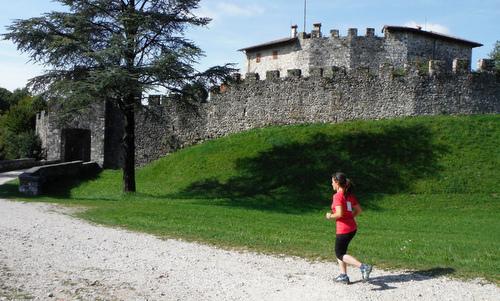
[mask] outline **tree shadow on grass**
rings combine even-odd
[[[382,290],[397,289],[397,287],[389,285],[392,283],[399,283],[415,281],[424,281],[454,273],[456,269],[450,268],[437,267],[426,270],[421,270],[395,275],[388,275],[373,277],[368,281],[371,284],[378,287],[371,290],[379,291]]]
[[[353,132],[342,134],[334,133],[328,134],[318,133],[305,142],[277,143],[270,149],[261,153],[254,157],[241,159],[236,162],[236,169],[239,175],[223,182],[215,177],[194,183],[182,191],[177,197],[226,199],[225,205],[286,212],[308,211],[329,205],[332,191],[330,182],[332,172],[342,170],[354,181],[357,194],[396,193],[408,191],[416,180],[435,176],[439,171],[438,158],[447,151],[444,147],[433,142],[432,130],[422,125],[396,126],[391,125],[376,131]],[[364,208],[377,209],[376,203],[364,198],[362,202]]]

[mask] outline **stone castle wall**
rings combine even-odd
[[[258,80],[257,74],[247,74],[246,79],[238,83],[226,87],[225,92],[211,95],[211,99],[207,103],[195,104],[165,99],[159,104],[149,106],[146,111],[138,113],[136,133],[138,165],[143,165],[180,148],[207,140],[250,129],[273,125],[282,125],[308,123],[332,123],[356,119],[375,119],[422,115],[500,113],[500,79],[491,72],[468,72],[468,62],[462,62],[461,67],[454,72],[444,67],[446,63],[432,62],[435,68],[424,74],[415,68],[397,69],[387,67],[376,71],[364,68],[351,70],[337,68],[321,69],[312,69],[309,77],[299,77],[300,71],[290,72],[288,77],[281,78],[277,72],[269,72],[266,80]]]
[[[63,130],[68,129],[82,129],[90,131],[90,159],[103,167],[105,158],[105,129],[106,111],[105,106],[101,103],[96,103],[87,108],[79,112],[70,117],[63,120],[53,113],[58,111],[54,107],[49,113],[43,112],[37,114],[36,127],[36,131],[42,142],[42,148],[46,155],[46,160],[59,160],[64,161],[64,140]]]
[[[149,105],[136,113],[136,161],[139,166],[146,164],[178,149],[207,140],[250,129],[268,126],[310,123],[333,123],[357,119],[375,119],[422,115],[500,113],[500,77],[491,71],[494,65],[485,60],[480,66],[480,72],[469,72],[469,61],[455,61],[455,71],[448,69],[445,62],[430,62],[428,73],[412,67],[404,69],[385,66],[379,69],[359,68],[350,70],[336,67],[311,69],[308,77],[301,76],[300,70],[290,70],[284,78],[277,72],[268,72],[267,80],[259,80],[256,73],[247,74],[246,78],[226,86],[220,93],[213,93],[206,103],[191,103],[164,97],[152,97]],[[97,103],[64,122],[58,121],[57,111],[51,111],[48,115],[40,114],[37,119],[37,131],[41,137],[49,160],[63,160],[64,146],[64,129],[85,129],[91,132],[91,159],[106,168],[117,168],[121,166],[122,159],[121,140],[123,136],[123,117],[118,109],[109,104]]]

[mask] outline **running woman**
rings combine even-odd
[[[361,262],[353,256],[347,254],[348,245],[355,235],[357,230],[357,225],[354,218],[359,215],[362,210],[356,198],[352,193],[352,183],[343,172],[337,172],[332,177],[332,187],[336,192],[333,197],[333,201],[331,207],[331,212],[326,213],[326,219],[331,220],[336,220],[336,230],[335,251],[337,260],[340,268],[341,274],[335,278],[335,281],[348,284],[351,283],[347,274],[347,264],[352,265],[360,269],[363,280],[367,281],[372,270],[372,266]]]

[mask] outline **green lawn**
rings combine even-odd
[[[351,245],[350,253],[379,267],[395,267],[460,277],[483,277],[498,284],[500,280],[500,151],[500,115],[472,116],[424,117],[376,121],[360,121],[334,125],[306,125],[258,129],[216,140],[182,150],[138,170],[137,177],[138,193],[130,195],[121,194],[121,172],[105,171],[96,179],[77,184],[73,183],[57,187],[49,196],[23,200],[54,202],[90,207],[79,215],[94,222],[151,233],[164,237],[174,237],[233,248],[300,256],[313,259],[333,260],[334,224],[324,219],[331,199],[330,174],[339,169],[352,176],[364,212],[358,219],[359,233]],[[0,197],[19,197],[15,181],[0,188]]]

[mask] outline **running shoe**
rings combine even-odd
[[[369,280],[369,277],[373,267],[372,265],[362,264],[360,268],[361,273],[362,275],[362,279],[366,281],[367,280]]]
[[[349,276],[348,278],[347,274],[341,274],[335,278],[334,281],[336,282],[348,284],[350,283]]]

